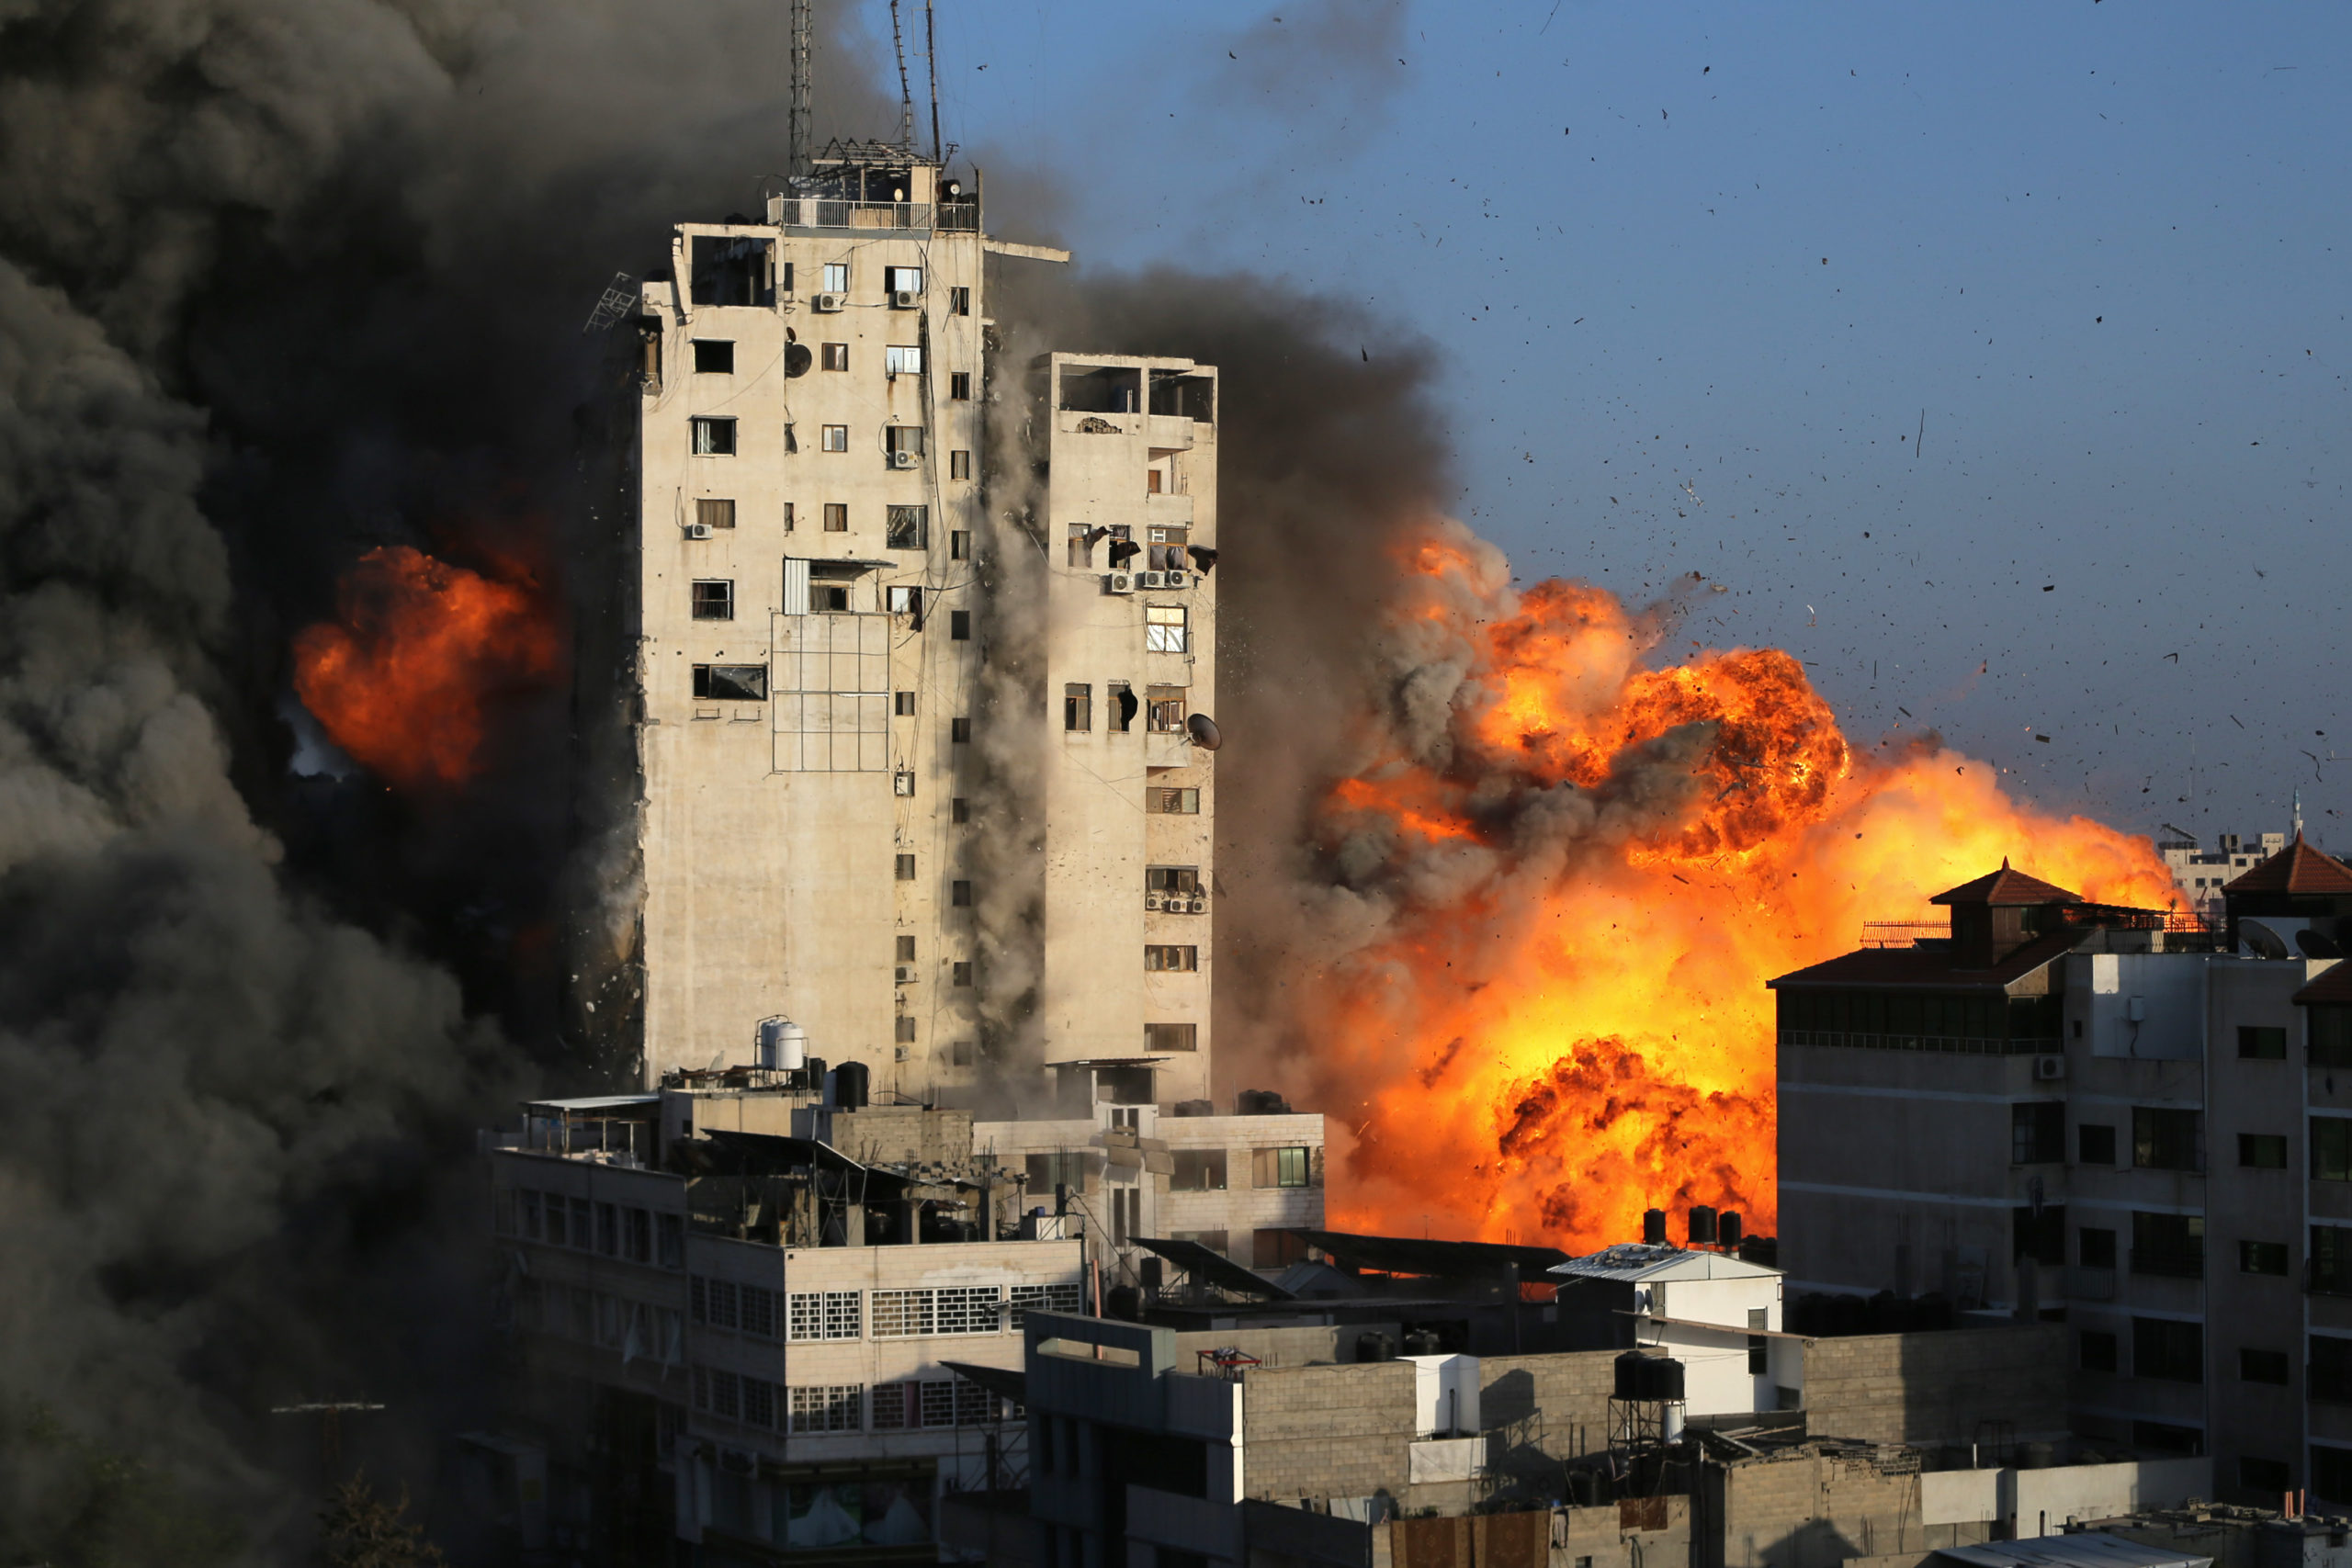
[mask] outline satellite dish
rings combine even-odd
[[[2306,928],[2298,931],[2295,934],[2296,944],[2307,958],[2321,959],[2337,959],[2345,956],[2342,945],[2335,937],[2313,929]]]
[[[2275,931],[2259,921],[2242,919],[2239,923],[2240,936],[2245,944],[2258,956],[2266,960],[2286,960],[2290,955],[2287,944]]]
[[[813,361],[812,353],[807,345],[794,343],[787,345],[785,355],[786,374],[787,378],[798,378],[808,372]]]
[[[1221,732],[1216,722],[1204,714],[1194,713],[1187,719],[1187,730],[1193,742],[1203,750],[1214,752],[1221,747],[1222,741]]]

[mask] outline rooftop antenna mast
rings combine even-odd
[[[808,178],[813,172],[811,125],[813,0],[791,0],[790,81],[788,119],[788,175],[795,180]]]
[[[894,47],[901,87],[901,114],[898,142],[901,150],[911,152],[913,144],[913,107],[904,44],[899,0],[891,0],[890,12],[892,17]]]
[[[931,101],[931,122],[933,161],[944,165],[944,162],[939,118],[939,100],[935,45],[935,14],[932,0],[925,0],[926,55]]]

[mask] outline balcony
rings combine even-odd
[[[1781,1029],[1777,1032],[1779,1044],[1993,1055],[2030,1055],[2061,1054],[2064,1047],[2057,1037],[1971,1037],[1811,1030]]]
[[[2089,1302],[2109,1302],[2116,1298],[2116,1269],[2111,1266],[2094,1266],[2077,1265],[2071,1268],[2068,1274],[2068,1295],[2073,1300]]]
[[[2307,1293],[2321,1295],[2352,1297],[2352,1267],[2338,1265],[2332,1266],[2318,1259],[2307,1259],[2304,1265],[2304,1289]]]
[[[2192,1246],[2132,1247],[2130,1251],[2130,1269],[2133,1275],[2201,1280],[2204,1274],[2204,1249],[2200,1244]]]

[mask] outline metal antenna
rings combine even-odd
[[[939,96],[935,46],[935,15],[932,0],[925,0],[926,42],[926,56],[929,77],[933,161],[944,165],[944,160],[939,123]]]
[[[812,172],[811,122],[813,0],[792,0],[787,175],[796,179],[808,177]]]
[[[894,48],[901,86],[901,115],[898,144],[903,150],[911,152],[913,134],[913,107],[901,24],[899,0],[890,0],[890,13],[892,17]]]

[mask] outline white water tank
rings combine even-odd
[[[787,1019],[775,1016],[761,1021],[758,1027],[756,1065],[764,1069],[798,1070],[806,1065],[808,1037],[805,1029]]]

